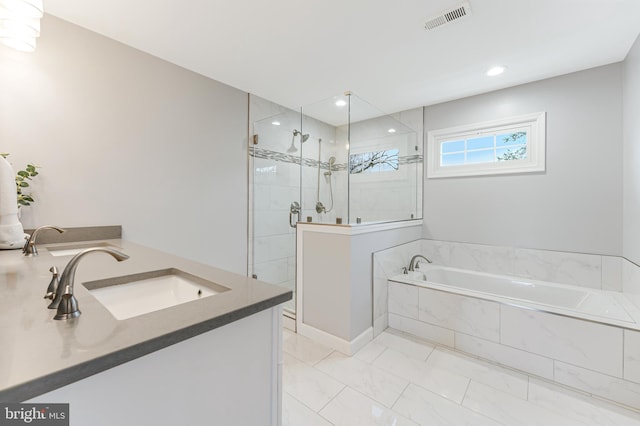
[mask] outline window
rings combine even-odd
[[[397,171],[399,167],[399,149],[391,149],[389,150],[351,154],[349,161],[349,173],[352,174],[376,172],[389,171]]]
[[[432,178],[513,173],[536,172],[545,170],[545,112],[497,120],[428,132],[427,161],[427,177]]]

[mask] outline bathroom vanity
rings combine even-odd
[[[25,258],[20,250],[0,251],[0,402],[69,403],[71,424],[111,425],[115,424],[158,425],[191,424],[225,424],[254,426],[279,424],[281,401],[281,304],[291,299],[291,292],[250,278],[177,257],[119,239],[92,242],[81,242],[84,247],[94,244],[108,245],[129,255],[130,259],[119,263],[104,253],[91,253],[80,262],[75,276],[75,295],[82,313],[77,319],[53,320],[55,310],[46,309],[50,301],[43,298],[52,275],[49,269],[55,265],[61,272],[74,254],[74,244],[39,245],[39,256]],[[151,272],[168,270],[217,285],[215,294],[165,308],[118,319],[85,287],[84,283],[112,283]]]

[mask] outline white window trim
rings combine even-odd
[[[427,178],[437,178],[502,174],[540,172],[545,170],[546,130],[546,116],[545,111],[518,116],[431,131],[428,132],[427,147]],[[500,130],[505,127],[529,128],[529,137],[527,153],[527,158],[519,160],[502,161],[489,163],[478,163],[455,166],[440,166],[441,146],[442,142],[495,130]]]

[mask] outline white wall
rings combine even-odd
[[[614,64],[424,108],[426,131],[540,111],[547,112],[547,135],[546,172],[533,174],[437,179],[425,180],[423,237],[440,240],[612,255],[622,255],[622,64]]]
[[[640,38],[638,38],[629,53],[623,65],[623,99],[624,165],[624,197],[623,201],[624,209],[623,232],[623,256],[640,265],[640,118]]]
[[[30,161],[41,165],[41,174],[33,183],[34,205],[23,210],[24,227],[52,224],[62,226],[123,225],[123,238],[239,273],[246,273],[247,233],[247,94],[48,15],[43,20],[42,34],[35,54],[23,54],[0,46],[0,151],[12,153],[9,159],[17,169]]]

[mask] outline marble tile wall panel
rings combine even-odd
[[[623,258],[612,256],[602,256],[602,289],[604,290],[622,292],[623,288],[622,283],[622,272]]]
[[[378,318],[385,313],[388,312],[388,278],[384,270],[380,261],[380,257],[374,254],[373,259],[373,317]]]
[[[380,335],[383,331],[389,327],[388,318],[388,313],[385,313],[378,316],[378,317],[374,319],[373,328],[374,337]]]
[[[429,240],[425,239],[421,241],[420,254],[422,254],[429,258],[435,264],[447,266],[452,266],[451,263],[452,251],[455,243],[451,242],[435,240]]]
[[[622,273],[622,279],[624,288],[624,292],[636,293],[640,293],[640,267],[634,263],[623,258]]]
[[[256,211],[254,217],[254,233],[255,237],[262,237],[276,235],[290,235],[293,239],[296,231],[289,226],[288,219],[289,209],[284,210],[280,210],[260,211]]]
[[[388,278],[401,273],[403,267],[407,267],[412,256],[421,252],[421,240],[411,242],[378,252],[373,255],[379,262],[381,268],[380,272],[380,276],[385,276]]]
[[[536,311],[532,311],[501,305],[501,343],[512,347],[548,357],[621,378],[622,374],[622,367],[623,329]]]
[[[632,381],[640,384],[640,331],[624,330],[624,379]]]
[[[288,272],[288,259],[284,258],[285,259],[279,259],[267,262],[259,263],[254,264],[253,272],[258,276],[261,281],[265,281],[274,284],[280,284],[289,281]]]
[[[419,320],[430,324],[479,337],[496,342],[500,340],[500,307],[499,303],[423,288],[419,288]]]
[[[419,319],[419,292],[420,288],[415,286],[389,281],[389,285],[388,289],[389,293],[389,313],[396,314],[405,317],[415,319]]]
[[[556,382],[611,400],[627,405],[636,409],[640,409],[640,384],[635,383],[572,365],[556,361],[554,364],[554,376]]]
[[[260,237],[256,237],[254,240],[254,263],[262,263],[279,259],[286,259],[295,255],[295,240],[288,235],[274,235],[276,236]]]
[[[452,243],[451,248],[449,261],[451,266],[464,269],[497,274],[511,274],[513,270],[513,249],[508,247],[493,246],[461,243]]]
[[[558,283],[562,283],[600,289],[602,276],[601,256],[597,255],[525,249],[515,249],[513,275]]]
[[[373,300],[374,336],[378,335],[388,327],[388,278],[401,273],[403,267],[407,266],[412,255],[418,253],[421,242],[419,240],[374,253],[373,259]]]
[[[514,368],[551,380],[553,379],[553,359],[500,344],[464,334],[460,333],[455,333],[455,349],[498,363],[502,365]]]
[[[451,330],[435,326],[413,319],[390,313],[389,316],[389,327],[415,336],[424,339],[450,347],[454,347],[454,332]]]
[[[606,285],[606,289],[614,291],[620,289],[619,264],[621,258],[606,256],[545,250],[528,249],[434,240],[422,240],[420,253],[424,254],[437,264],[454,267],[490,273],[512,275],[546,281],[576,285],[599,289]]]

